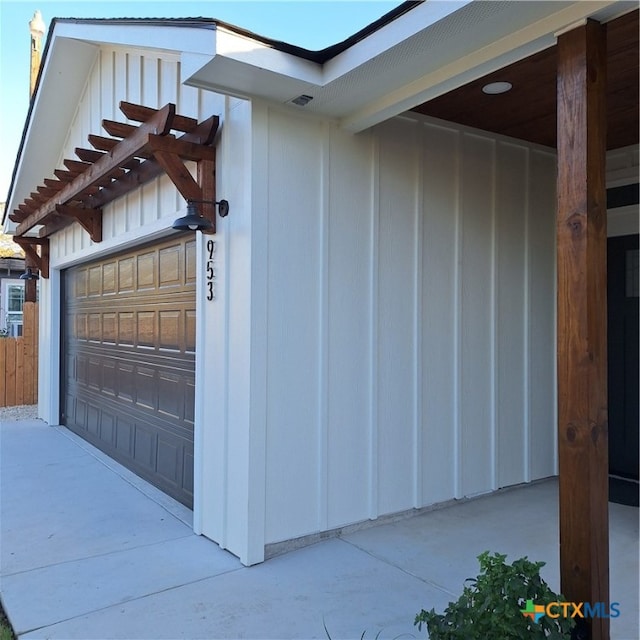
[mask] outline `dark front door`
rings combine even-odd
[[[639,327],[638,267],[639,235],[608,238],[608,391],[609,433],[609,458],[610,474],[638,480],[639,460],[639,402],[638,398],[639,376],[639,341],[638,337]]]
[[[193,446],[195,347],[195,242],[191,233],[65,270],[63,281],[62,420],[63,424],[139,475],[188,506],[193,504]]]

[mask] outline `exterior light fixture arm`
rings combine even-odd
[[[192,199],[187,199],[187,204],[194,203],[198,203],[216,205],[218,206],[218,213],[221,218],[225,218],[229,212],[229,203],[227,200],[223,199],[219,201],[202,200]]]

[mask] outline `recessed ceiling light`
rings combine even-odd
[[[499,81],[501,82],[494,82],[487,84],[482,87],[482,91],[486,94],[493,95],[509,92],[512,88],[512,84],[509,82]]]

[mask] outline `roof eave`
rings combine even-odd
[[[65,136],[100,46],[107,45],[175,52],[181,56],[183,83],[241,97],[261,98],[285,104],[304,92],[315,98],[305,110],[338,120],[345,129],[357,132],[403,112],[463,84],[554,44],[556,32],[590,17],[605,21],[635,8],[638,2],[622,0],[589,0],[548,3],[480,3],[460,0],[447,3],[403,3],[387,22],[382,20],[338,46],[314,54],[208,19],[182,20],[64,20],[52,22],[38,85],[30,107],[8,197],[6,217],[55,166],[64,139],[51,141],[51,135]],[[49,156],[37,144],[46,134]],[[483,12],[492,16],[479,23],[473,18]],[[56,123],[55,131],[48,131],[50,121]],[[63,82],[66,91],[58,91]]]

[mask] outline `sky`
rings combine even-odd
[[[29,104],[29,66],[30,38],[28,24],[36,9],[40,10],[48,30],[53,18],[86,18],[153,17],[157,18],[200,17],[216,18],[261,35],[313,50],[322,49],[345,39],[403,2],[399,0],[258,0],[136,0],[103,2],[99,0],[62,1],[54,0],[0,0],[0,203],[6,200]]]

